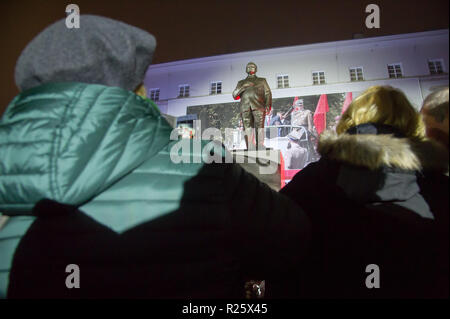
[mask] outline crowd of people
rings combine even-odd
[[[16,66],[15,81],[21,92],[11,102],[0,120],[0,212],[8,218],[0,227],[0,298],[244,298],[252,296],[270,298],[448,298],[449,247],[448,166],[448,88],[437,91],[425,99],[421,115],[400,90],[386,86],[371,87],[353,101],[339,120],[335,130],[322,132],[318,144],[320,160],[306,166],[278,194],[236,163],[172,162],[169,154],[176,141],[170,139],[171,128],[152,101],[146,98],[142,83],[157,43],[151,34],[127,24],[99,16],[83,15],[81,29],[67,29],[63,20],[54,23],[34,38],[21,53]],[[81,285],[73,287],[67,265],[76,265]],[[188,156],[195,158],[203,154],[191,147]],[[300,136],[291,136],[293,150]]]

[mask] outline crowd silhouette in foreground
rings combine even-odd
[[[142,82],[157,44],[152,34],[121,22],[99,16],[82,15],[80,29],[67,29],[63,20],[56,22],[37,35],[20,54],[15,71],[15,81],[21,92],[11,101],[0,121],[0,210],[3,220],[0,231],[0,297],[9,298],[321,298],[448,298],[448,229],[448,88],[433,93],[425,100],[422,114],[415,110],[401,90],[385,86],[371,87],[354,100],[339,120],[335,130],[322,132],[318,145],[320,160],[306,166],[278,194],[245,170],[239,164],[207,163],[192,160],[187,163],[173,163],[169,155],[176,141],[170,140],[171,127],[153,102],[147,98]],[[79,268],[80,286],[77,281],[67,269],[68,264]],[[203,156],[191,147],[190,158]]]

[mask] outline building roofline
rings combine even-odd
[[[324,42],[300,45],[288,46],[257,50],[248,51],[218,55],[196,58],[175,61],[150,65],[149,70],[165,69],[169,67],[185,66],[191,64],[212,62],[216,62],[226,60],[233,60],[251,57],[269,55],[284,54],[295,53],[317,49],[330,49],[349,46],[372,44],[388,41],[409,40],[423,37],[440,36],[449,35],[449,28],[429,31],[402,34],[374,37]]]

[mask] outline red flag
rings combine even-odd
[[[326,112],[330,111],[329,110],[329,107],[326,94],[322,94],[318,102],[314,115],[314,123],[317,133],[320,134],[325,130],[326,126]]]
[[[295,104],[298,99],[297,95],[294,99],[292,106],[293,108],[295,105]],[[299,108],[297,107],[293,110],[297,110]]]
[[[352,92],[348,92],[346,95],[345,101],[344,101],[341,114],[343,114],[345,112],[352,101]]]

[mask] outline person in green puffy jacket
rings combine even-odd
[[[15,72],[16,83],[22,92],[10,102],[0,121],[0,209],[2,220],[0,232],[0,298],[103,298],[107,297],[150,298],[222,298],[243,297],[244,282],[250,279],[284,280],[283,275],[298,267],[307,251],[311,233],[309,220],[300,208],[285,196],[277,193],[234,163],[207,163],[193,159],[205,156],[190,141],[189,161],[177,163],[172,160],[173,148],[179,141],[170,138],[172,129],[153,102],[137,95],[156,46],[155,38],[147,32],[114,20],[97,16],[81,15],[79,29],[68,29],[63,20],[50,25],[30,42],[19,57]]]

